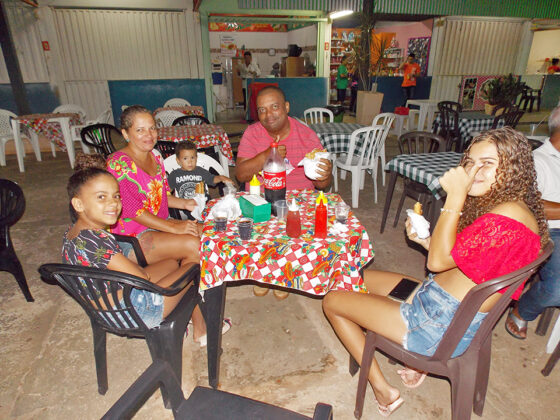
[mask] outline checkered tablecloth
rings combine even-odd
[[[185,140],[190,140],[194,142],[198,148],[204,148],[214,146],[218,146],[221,152],[228,160],[230,164],[234,164],[233,159],[233,155],[231,145],[227,134],[221,126],[210,124],[201,124],[203,125],[184,126],[157,127],[158,136],[158,140],[163,141],[172,141],[177,142]]]
[[[448,170],[459,165],[462,155],[461,153],[451,152],[438,152],[440,153],[418,154],[406,154],[398,155],[386,164],[385,168],[386,170],[395,172],[417,182],[424,183],[434,195],[437,200],[441,199],[445,194],[439,183],[439,178]]]
[[[255,224],[251,240],[245,241],[240,240],[235,222],[229,221],[226,232],[215,232],[213,220],[205,220],[200,247],[201,272],[200,291],[221,285],[225,282],[247,279],[296,289],[312,295],[324,295],[330,290],[345,290],[367,292],[359,271],[372,259],[374,255],[367,232],[356,217],[351,212],[348,219],[349,232],[329,235],[324,239],[313,239],[315,202],[318,192],[309,190],[287,192],[288,201],[294,196],[299,205],[302,224],[302,235],[298,238],[289,238],[285,232],[285,223],[273,217],[269,221]],[[328,201],[328,223],[330,228],[334,220],[334,204],[342,200],[339,195],[326,193]],[[206,215],[216,200],[208,202]]]
[[[348,148],[353,131],[360,128],[366,127],[365,125],[354,123],[318,123],[316,124],[311,124],[310,128],[316,132],[322,144],[331,153],[348,153]],[[358,139],[357,148],[361,145]]]
[[[204,117],[204,110],[202,106],[172,106],[170,107],[161,107],[156,109],[153,113],[154,117],[159,111],[171,110],[180,112],[188,116],[200,116]]]
[[[70,126],[77,125],[83,123],[80,119],[80,115],[73,113],[51,113],[47,114],[30,114],[17,117],[22,127],[33,130],[39,135],[45,136],[48,140],[56,145],[61,151],[66,151],[66,147],[61,126],[59,122],[49,122],[48,120],[52,118],[69,117]]]
[[[482,132],[491,129],[495,117],[479,112],[459,112],[459,130],[464,143],[468,143],[470,141],[472,132]],[[434,133],[441,124],[441,117],[439,114],[434,121],[433,126]],[[498,125],[498,127],[503,126],[503,119]]]

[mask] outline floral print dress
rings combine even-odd
[[[132,159],[124,152],[118,151],[111,155],[107,162],[107,170],[114,175],[119,184],[122,202],[122,211],[119,219],[115,225],[111,227],[111,232],[132,236],[136,236],[148,228],[136,222],[134,218],[141,215],[144,211],[148,211],[158,217],[166,220],[169,215],[167,194],[170,190],[167,180],[163,160],[160,155],[152,152],[157,164],[157,174],[153,176],[149,175],[136,165]]]

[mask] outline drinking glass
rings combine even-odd
[[[240,238],[243,240],[247,240],[251,239],[253,228],[253,223],[252,219],[248,218],[240,218],[237,224]]]
[[[335,214],[336,220],[338,223],[345,224],[347,223],[347,219],[349,214],[350,208],[348,205],[343,202],[340,202],[336,204],[335,210]]]
[[[274,206],[276,210],[276,216],[278,220],[280,220],[285,221],[287,216],[288,210],[287,200],[279,200],[274,202]]]

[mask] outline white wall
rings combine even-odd
[[[534,32],[532,46],[529,55],[526,72],[528,74],[534,74],[538,72],[545,73],[547,68],[550,64],[543,61],[546,58],[560,58],[560,30],[548,30],[544,31],[540,31]]]
[[[288,32],[209,32],[210,40],[211,58],[223,60],[220,53],[215,51],[220,49],[220,34],[226,34],[234,37],[239,49],[244,45],[246,50],[251,51],[253,58],[259,65],[262,75],[270,74],[273,64],[277,62],[281,63],[281,57],[286,55],[285,51],[287,47]],[[277,50],[275,56],[269,56],[267,51],[272,48]]]

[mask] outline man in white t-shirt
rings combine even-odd
[[[549,129],[551,136],[537,149],[533,153],[539,189],[542,194],[542,199],[549,228],[550,236],[554,243],[554,249],[550,258],[542,267],[539,272],[541,280],[532,283],[531,287],[519,300],[518,304],[510,313],[506,321],[506,330],[514,337],[520,339],[526,339],[528,321],[534,320],[545,308],[553,306],[560,306],[560,106],[553,110],[549,118]]]
[[[261,75],[261,71],[257,63],[253,62],[251,52],[247,51],[243,55],[244,57],[244,61],[238,65],[239,75],[242,79],[242,83],[244,98],[244,103],[246,106],[247,100],[247,79],[259,77]]]

